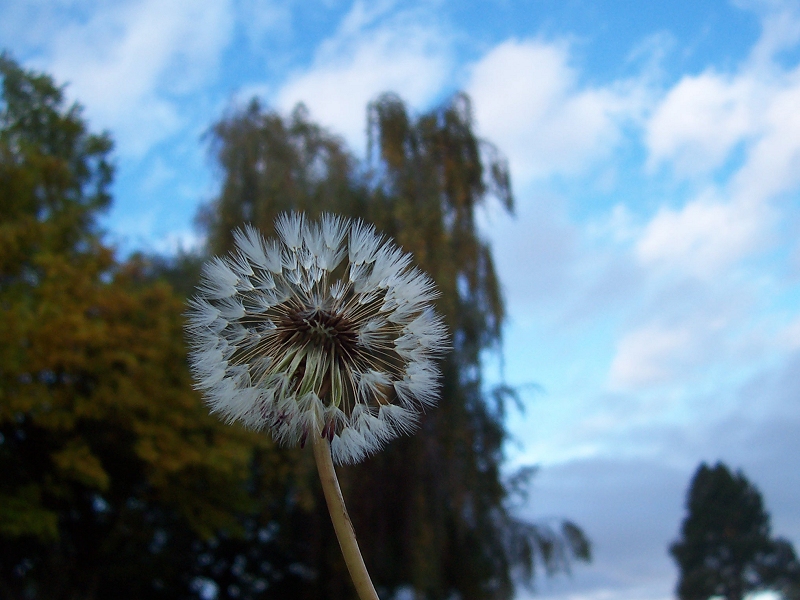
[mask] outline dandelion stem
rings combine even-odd
[[[360,600],[378,600],[378,596],[372,583],[360,552],[351,521],[347,512],[332,460],[330,446],[327,438],[319,435],[314,435],[313,450],[322,486],[333,525],[346,563]]]

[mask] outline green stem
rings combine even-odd
[[[347,566],[360,600],[379,600],[368,573],[359,549],[354,530],[346,509],[341,491],[332,461],[329,441],[324,437],[314,434],[313,450],[322,486],[333,525]]]

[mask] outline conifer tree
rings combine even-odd
[[[757,488],[748,481],[741,471],[733,473],[721,462],[710,468],[703,462],[696,471],[687,494],[686,506],[688,513],[682,525],[680,539],[671,545],[670,550],[680,569],[680,579],[676,590],[681,600],[706,600],[712,597],[722,597],[728,600],[740,600],[748,593],[769,589],[783,592],[788,597],[797,592],[800,581],[800,566],[792,546],[785,538],[771,538],[769,515],[764,507],[761,495]]]

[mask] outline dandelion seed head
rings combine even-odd
[[[297,213],[282,214],[276,221],[277,239],[267,240],[250,224],[234,232],[235,249],[224,258],[216,257],[204,265],[196,296],[189,303],[186,330],[191,344],[190,363],[196,383],[213,411],[229,422],[238,421],[252,429],[268,429],[279,444],[303,445],[314,436],[328,437],[335,463],[356,463],[379,450],[393,438],[414,432],[421,410],[435,404],[439,391],[439,372],[436,362],[448,347],[448,337],[442,319],[431,307],[438,293],[430,277],[411,265],[412,257],[364,223],[326,214],[316,223]]]

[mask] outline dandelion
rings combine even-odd
[[[446,346],[445,327],[430,305],[437,295],[432,279],[411,265],[411,257],[362,222],[324,215],[318,225],[295,213],[281,215],[276,224],[280,239],[267,241],[251,225],[235,233],[236,250],[225,258],[215,258],[204,265],[198,295],[189,303],[188,334],[193,346],[190,361],[195,378],[213,412],[254,429],[269,429],[276,441],[285,445],[305,444],[313,436],[328,437],[336,464],[356,463],[383,447],[389,440],[414,430],[420,410],[435,403],[438,392],[438,370],[434,362]]]
[[[324,214],[319,222],[308,221],[303,215],[293,213],[280,216],[275,224],[280,239],[265,240],[251,225],[234,233],[236,249],[225,258],[214,258],[204,265],[197,296],[189,302],[187,333],[192,345],[190,364],[197,384],[213,413],[255,429],[269,429],[276,442],[286,445],[313,443],[326,497],[339,534],[331,501],[342,500],[332,463],[345,464],[360,462],[397,436],[414,431],[421,411],[437,402],[439,372],[435,362],[447,347],[446,329],[431,305],[438,294],[430,277],[411,265],[412,257],[364,223]],[[345,530],[350,525],[342,502]],[[341,534],[339,538],[350,568],[347,552]]]

